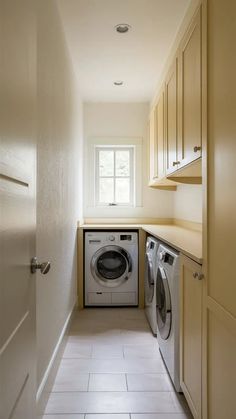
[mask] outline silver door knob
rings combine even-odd
[[[202,151],[201,150],[201,146],[194,146],[194,150],[193,148],[194,152]]]
[[[180,161],[175,161],[171,164],[174,166],[181,164],[180,163]]]
[[[31,261],[31,273],[35,273],[37,271],[35,270],[40,270],[41,273],[45,275],[46,274],[49,272],[51,265],[51,263],[49,261],[41,263],[38,263],[37,259],[35,256]]]

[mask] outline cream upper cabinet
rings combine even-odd
[[[177,133],[178,135],[177,126],[177,95],[178,91],[177,86],[178,79],[177,74],[177,64],[178,62],[176,58],[168,73],[165,84],[165,97],[166,107],[165,105],[166,121],[166,171],[167,175],[175,171],[178,165],[177,158]]]
[[[185,33],[176,50],[175,57],[168,71],[164,80],[164,89],[165,93],[160,95],[155,109],[151,117],[150,165],[151,171],[151,179],[155,179],[156,185],[164,176],[167,181],[173,181],[191,183],[201,183],[202,169],[201,161],[202,153],[202,143],[206,122],[206,87],[204,84],[206,77],[206,67],[203,58],[203,53],[206,43],[206,39],[203,35],[203,25],[202,23],[205,18],[202,5],[199,5]]]
[[[166,178],[166,158],[165,135],[165,107],[164,109],[165,101],[165,86],[162,87],[157,103],[151,112],[149,122],[149,186],[170,190],[176,190],[175,183],[167,179]]]
[[[151,113],[150,115],[149,124],[149,179],[150,185],[156,179],[158,175],[157,172],[157,146],[156,125],[156,108],[154,108]]]
[[[157,174],[159,179],[160,179],[164,178],[165,174],[165,137],[164,110],[164,88],[163,88],[159,97],[159,99],[156,108],[156,120],[157,148]]]
[[[194,417],[198,419],[202,417],[201,399],[202,395],[201,381],[202,381],[201,365],[202,359],[202,295],[203,283],[202,279],[201,266],[189,258],[181,255],[181,275],[180,298],[181,315],[180,330],[180,375],[181,387]]]
[[[158,179],[162,179],[165,175],[165,160],[164,137],[164,89],[162,89],[157,104],[153,109],[150,115],[149,126],[149,151],[150,171],[149,175],[150,179],[150,183],[154,182]]]
[[[201,93],[202,85],[201,32],[201,8],[199,8],[193,19],[193,20],[180,45],[179,52],[179,66],[178,89],[178,116],[178,146],[177,159],[179,163],[178,168],[180,168],[192,162],[201,156],[202,144],[202,95]]]

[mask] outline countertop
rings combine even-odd
[[[125,229],[123,230],[132,229],[141,229],[157,238],[171,246],[200,264],[202,264],[202,233],[199,231],[192,230],[175,225],[139,224],[84,224],[79,227],[85,230],[104,230],[109,229],[118,230]]]

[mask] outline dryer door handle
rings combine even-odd
[[[163,261],[165,256],[165,252],[163,251],[161,252],[160,253],[160,260]]]

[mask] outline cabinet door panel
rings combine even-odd
[[[232,328],[225,326],[228,322],[227,316],[221,314],[221,310],[216,313],[210,310],[208,312],[208,399],[208,418],[212,419],[231,418],[235,416],[236,406],[235,390],[236,386],[236,368],[235,355],[236,341],[235,326]]]
[[[164,89],[161,94],[158,102],[156,111],[157,125],[157,168],[158,178],[160,179],[164,177],[165,175],[165,159],[164,138]]]
[[[201,80],[202,76],[201,61],[201,12],[200,8],[189,30],[183,40],[181,46],[180,61],[179,88],[179,95],[180,99],[179,104],[179,125],[178,148],[178,161],[180,161],[180,168],[193,161],[201,156],[202,138],[202,109]]]
[[[181,284],[181,366],[181,370],[180,374],[181,386],[190,407],[195,418],[201,418],[201,367],[202,323],[202,281],[194,277],[196,274],[201,274],[201,266],[186,257],[182,257]]]
[[[151,113],[149,123],[149,177],[150,183],[156,179],[158,175],[157,172],[157,145],[156,124],[156,108],[154,108]]]
[[[204,395],[204,419],[234,418],[236,410],[236,311],[235,249],[236,225],[236,197],[235,193],[236,171],[235,159],[236,149],[236,121],[235,116],[236,102],[235,87],[236,58],[235,51],[236,27],[235,23],[236,9],[236,1],[227,1],[227,9],[221,0],[207,0],[208,27],[208,125],[208,155],[207,188],[208,192],[207,213],[207,222],[204,226],[205,246],[206,251],[204,257],[207,261],[208,275],[207,285],[204,296],[206,316],[204,355],[206,365],[204,377],[205,390]]]
[[[176,160],[177,162],[177,58],[174,63],[169,72],[166,82],[166,138],[167,160],[166,164],[167,168],[167,174],[171,173],[177,169]]]

